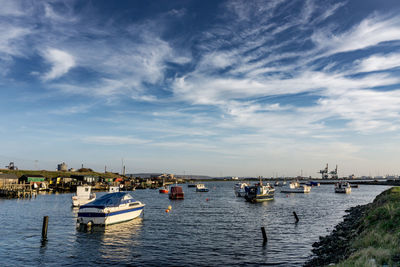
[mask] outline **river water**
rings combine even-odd
[[[211,191],[197,194],[194,189],[184,185],[185,200],[169,200],[167,195],[159,194],[157,190],[137,190],[131,193],[134,198],[146,204],[143,216],[129,222],[103,227],[96,227],[91,232],[78,231],[75,226],[77,211],[71,208],[71,194],[46,194],[30,200],[12,200],[0,199],[0,265],[5,266],[99,266],[107,265],[132,266],[254,266],[266,265],[275,266],[301,266],[311,254],[312,244],[318,240],[319,236],[328,234],[341,221],[346,209],[357,205],[369,203],[381,192],[390,187],[365,185],[353,189],[351,194],[334,194],[334,185],[323,185],[313,188],[309,194],[281,194],[278,186],[273,201],[254,204],[245,202],[243,198],[234,197],[233,182],[210,182],[205,184]],[[43,216],[49,216],[48,241],[44,244],[40,243]],[[268,242],[264,245],[260,226],[266,229]],[[293,212],[297,213],[300,220],[296,225]],[[169,205],[173,206],[170,213],[164,212]],[[96,194],[100,197],[104,192]]]

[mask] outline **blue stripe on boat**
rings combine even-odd
[[[78,217],[104,217],[117,215],[143,209],[145,207],[137,207],[139,208],[128,209],[114,212],[108,213],[103,213],[85,212],[78,212]]]

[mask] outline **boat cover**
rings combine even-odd
[[[117,192],[115,193],[109,193],[91,202],[80,207],[80,209],[85,208],[98,208],[103,209],[107,207],[116,207],[120,205],[121,201],[124,197],[126,195],[129,193]],[[133,199],[130,201],[134,201]]]

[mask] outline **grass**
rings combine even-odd
[[[354,251],[348,258],[334,266],[400,266],[400,187],[394,187],[378,195],[364,216],[363,222],[358,230],[360,234],[355,237],[351,242],[351,247]]]

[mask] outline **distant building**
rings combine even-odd
[[[67,165],[64,161],[63,163],[57,165],[57,170],[60,171],[67,171],[68,170]]]
[[[18,179],[17,175],[13,174],[0,174],[0,185],[9,184],[18,184]]]
[[[76,172],[76,169],[75,168],[71,168],[67,171],[72,172]]]

